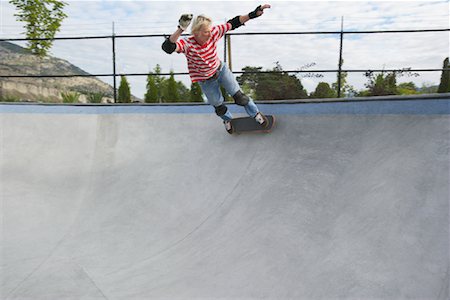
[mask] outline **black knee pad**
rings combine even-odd
[[[226,114],[227,110],[228,110],[226,105],[222,104],[222,105],[215,107],[215,111],[218,116],[222,116]]]
[[[233,95],[233,97],[235,101],[236,104],[242,106],[246,106],[249,102],[250,101],[249,97],[240,91],[237,92],[237,93]]]

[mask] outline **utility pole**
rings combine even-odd
[[[232,72],[232,64],[231,47],[231,36],[229,35],[227,35],[228,53],[228,65],[231,72]]]
[[[227,61],[227,33],[225,33],[224,44],[223,60],[223,61],[226,65]],[[226,22],[226,19],[224,19],[224,22]]]

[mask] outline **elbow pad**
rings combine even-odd
[[[232,30],[233,30],[243,25],[244,24],[241,24],[239,20],[239,16],[237,16],[232,19],[228,20],[227,23],[230,23],[232,26]]]
[[[173,53],[176,49],[176,44],[172,42],[171,42],[169,38],[168,38],[163,42],[162,47],[162,48],[166,53],[170,54]]]

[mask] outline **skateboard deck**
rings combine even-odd
[[[269,124],[267,128],[265,128],[254,120],[254,118],[248,117],[244,117],[232,119],[231,122],[233,130],[233,133],[237,133],[238,134],[248,132],[256,132],[254,133],[260,132],[269,133],[273,127],[275,122],[275,117],[271,115],[266,115],[267,118],[269,122]]]

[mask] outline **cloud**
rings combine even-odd
[[[340,31],[342,16],[344,19],[344,31],[444,28],[448,28],[449,13],[447,1],[277,1],[267,1],[273,5],[262,17],[249,22],[235,33],[258,32],[331,31]],[[180,14],[188,12],[196,14],[204,13],[212,17],[215,23],[221,23],[237,15],[248,13],[261,3],[254,1],[70,1],[65,12],[70,16],[64,21],[61,31],[57,36],[80,36],[111,35],[113,21],[116,35],[139,34],[170,34],[175,30]],[[344,68],[351,69],[398,68],[406,67],[421,68],[441,68],[443,59],[448,56],[449,42],[448,32],[432,33],[346,35],[344,43]],[[339,54],[339,35],[252,35],[248,36],[232,36],[232,67],[236,71],[247,65],[272,69],[277,61],[287,70],[296,70],[309,63],[316,63],[315,69],[337,69]],[[146,73],[159,64],[164,72],[187,72],[186,61],[183,55],[174,54],[168,55],[161,51],[162,37],[156,38],[129,38],[116,40],[117,72]],[[112,52],[110,39],[96,40],[57,41],[51,53],[69,61],[90,73],[112,73]],[[1,0],[0,37],[19,37],[24,29],[15,21],[13,5]],[[336,73],[325,73],[323,78],[303,78],[302,81],[310,93],[320,80],[330,83],[336,80]],[[133,93],[139,97],[144,97],[146,76],[129,78]],[[440,72],[427,72],[416,78],[402,78],[416,82],[420,86],[422,82],[439,82]],[[362,74],[350,74],[348,78],[357,89],[364,88],[365,78]],[[189,76],[179,76],[175,78],[190,86]],[[219,44],[219,56],[223,58],[223,44]]]

